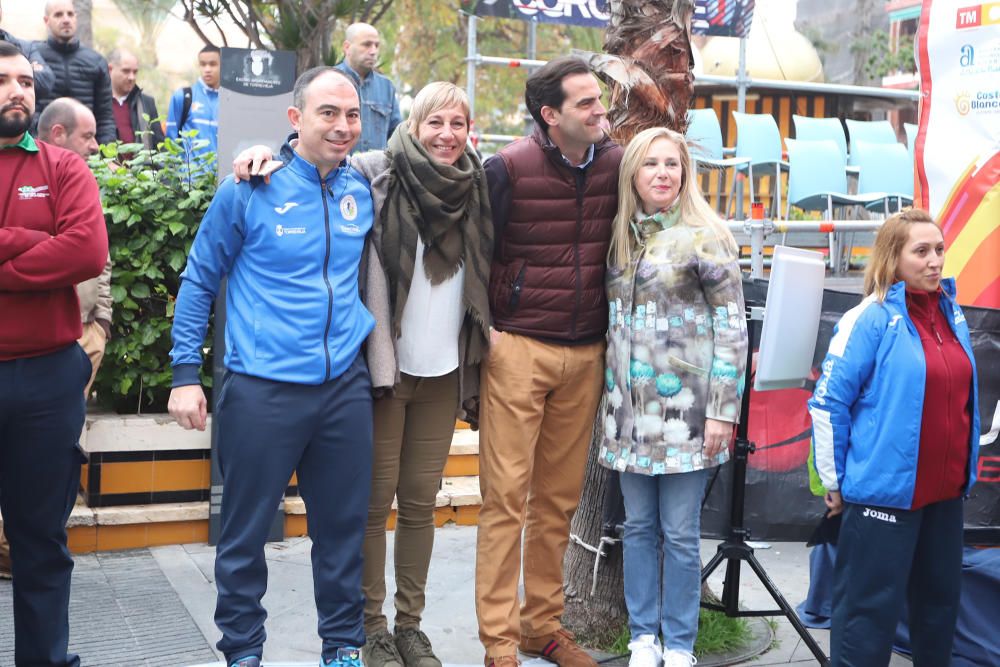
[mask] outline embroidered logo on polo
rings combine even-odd
[[[275,228],[275,232],[278,237],[281,237],[287,235],[302,235],[306,234],[306,227],[286,227],[278,223]]]
[[[38,186],[30,186],[26,185],[18,188],[17,190],[19,200],[26,200],[44,198],[50,197],[49,187],[48,185]]]
[[[355,198],[351,195],[347,195],[340,201],[340,210],[344,220],[351,221],[355,220],[358,214],[358,208]],[[342,230],[346,231],[342,225]]]

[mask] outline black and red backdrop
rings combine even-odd
[[[811,382],[806,388],[751,393],[749,434],[757,449],[749,458],[745,513],[745,523],[755,539],[806,541],[825,510],[822,499],[810,493],[807,466],[811,433],[806,403],[813,389]],[[966,307],[964,311],[971,333],[978,374],[981,427],[981,445],[978,466],[978,480],[966,504],[965,515],[967,541],[974,543],[996,543],[1000,530],[1000,381],[996,374],[1000,366],[1000,310]],[[710,537],[725,537],[729,528],[732,463],[721,467],[705,506],[703,517],[703,535]],[[813,377],[817,378],[836,323],[844,313],[860,301],[860,295],[829,290],[824,292],[822,315],[813,364]],[[762,302],[766,300],[767,282],[744,280],[745,299]]]

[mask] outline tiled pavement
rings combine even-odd
[[[212,647],[219,636],[213,622],[215,596],[213,569],[214,549],[202,543],[77,557],[71,608],[71,647],[81,655],[83,667],[138,666],[187,667],[191,665],[223,666]],[[423,627],[447,667],[481,665],[482,655],[477,636],[473,597],[473,575],[476,528],[447,525],[436,532]],[[269,611],[265,652],[268,667],[316,665],[319,646],[313,601],[308,539],[298,538],[267,546],[270,586],[263,603]],[[808,586],[808,551],[802,544],[778,543],[757,551],[757,556],[792,606],[803,600]],[[813,665],[817,664],[786,620],[776,619],[776,643],[766,652],[744,665]],[[10,582],[0,582],[0,667],[13,665],[13,631],[10,613]],[[740,601],[750,608],[771,608],[773,604],[748,567],[743,570]],[[705,540],[702,549],[705,560],[714,554],[716,542]],[[828,632],[813,631],[821,646],[828,647]],[[721,589],[722,568],[710,580],[715,591]],[[895,655],[889,665],[897,667],[911,663]],[[395,586],[390,571],[386,581],[390,592]],[[388,550],[391,555],[393,533],[388,534]]]
[[[71,623],[70,649],[80,655],[86,667],[174,667],[212,660],[216,656],[150,552],[144,549],[76,556],[70,607]],[[0,584],[0,665],[6,667],[14,664],[14,633],[11,609],[12,600],[11,583],[3,580]]]

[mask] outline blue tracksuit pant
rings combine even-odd
[[[59,351],[38,357],[0,361],[0,511],[11,550],[16,664],[37,667],[78,667],[79,657],[67,654],[69,634],[68,610],[73,561],[67,547],[66,524],[78,491],[81,462],[85,460],[78,446],[85,415],[84,388],[91,375],[91,364],[85,352],[75,343]]]
[[[223,482],[220,535],[215,567],[218,596],[215,620],[223,635],[217,646],[229,660],[263,652],[266,612],[260,603],[268,584],[264,547],[271,522],[293,472],[297,472],[298,486],[306,506],[308,530],[313,543],[312,558],[315,600],[324,658],[333,658],[339,646],[363,646],[362,546],[370,490],[372,450],[372,406],[370,378],[361,354],[340,377],[317,386],[276,382],[229,372],[223,382],[215,419],[219,420],[218,453]]]
[[[959,498],[932,504],[915,511],[898,510],[851,504],[845,504],[834,571],[833,608],[831,631],[831,667],[877,667],[888,664],[896,628],[906,602],[908,607],[914,666],[919,667],[943,667],[951,663],[951,651],[959,604],[963,533],[963,500]]]

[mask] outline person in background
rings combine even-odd
[[[0,41],[7,41],[18,47],[32,65],[34,71],[35,87],[36,96],[48,96],[55,82],[55,75],[40,53],[37,45],[32,41],[18,39],[0,27]],[[0,5],[0,23],[3,15],[2,5]]]
[[[66,524],[76,498],[83,456],[77,445],[85,417],[84,388],[93,370],[87,356],[76,341],[83,333],[75,285],[100,274],[108,254],[108,240],[97,182],[81,158],[73,152],[33,139],[28,132],[34,110],[33,67],[17,46],[0,40],[0,190],[4,204],[0,218],[0,492],[0,511],[9,543],[13,578],[14,660],[17,665],[52,665],[79,667],[79,657],[68,653],[70,588],[74,562],[67,546]]]
[[[72,97],[88,107],[94,115],[96,123],[96,140],[99,145],[115,141],[115,127],[111,103],[111,89],[107,62],[100,53],[81,44],[77,36],[77,15],[72,0],[48,0],[44,6],[45,10],[44,21],[48,31],[48,40],[35,43],[39,53],[54,73],[54,83],[48,91],[38,96],[37,113],[41,114],[49,103],[60,97]]]
[[[834,569],[831,662],[834,667],[883,665],[889,662],[896,626],[907,603],[913,663],[918,667],[949,665],[959,605],[963,539],[963,500],[975,481],[980,433],[976,369],[967,322],[955,299],[955,279],[941,277],[946,253],[942,232],[928,212],[912,209],[890,217],[878,231],[864,279],[864,300],[839,320],[822,366],[823,373],[808,404],[812,419],[814,461],[831,513],[843,513]]]
[[[143,92],[136,82],[140,64],[137,56],[126,49],[116,48],[108,56],[108,64],[113,96],[112,104],[116,130],[116,138],[123,143],[141,143],[146,150],[154,150],[165,138],[154,99]]]
[[[77,285],[77,289],[84,335],[77,341],[90,358],[92,369],[90,378],[83,393],[89,398],[90,390],[104,356],[107,342],[110,338],[111,330],[113,299],[111,293],[112,263],[109,255],[101,275]],[[88,108],[72,98],[60,98],[50,103],[39,117],[38,133],[41,140],[74,152],[85,160],[99,151],[94,137],[96,129],[93,115]]]
[[[688,667],[696,662],[693,651],[697,633],[701,592],[700,531],[701,506],[709,472],[729,458],[728,446],[739,417],[748,342],[737,243],[692,183],[690,154],[683,136],[666,128],[650,128],[636,135],[624,151],[619,180],[619,203],[608,259],[607,288],[609,319],[605,388],[604,437],[598,461],[619,473],[626,514],[623,539],[625,600],[629,615],[631,667]]]
[[[402,120],[394,86],[390,79],[375,70],[380,49],[380,35],[374,27],[366,23],[354,23],[346,29],[344,45],[344,58],[336,67],[349,74],[359,87],[362,105],[362,136],[354,151],[361,152],[385,148],[389,138]]]
[[[205,45],[198,54],[200,77],[192,86],[180,88],[174,92],[169,103],[166,127],[166,136],[179,141],[181,132],[196,130],[197,134],[192,141],[186,138],[182,141],[192,157],[198,157],[210,153],[214,156],[217,152],[218,124],[218,109],[221,63],[221,50],[213,45]]]

